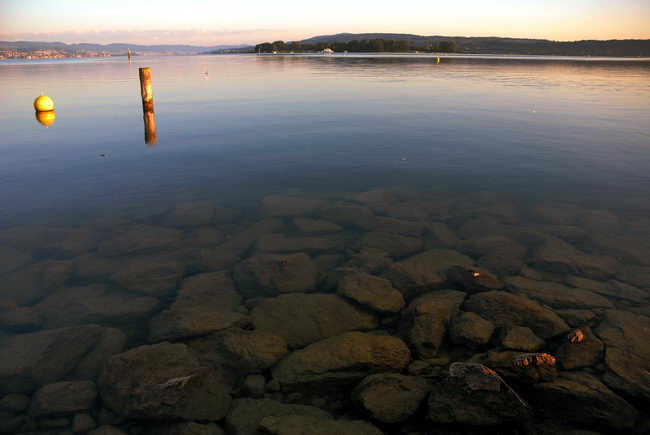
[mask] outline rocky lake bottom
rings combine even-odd
[[[56,219],[14,224],[0,229],[0,434],[124,434],[202,435],[297,434],[646,434],[650,432],[650,223],[647,212],[624,212],[570,202],[519,202],[497,194],[434,195],[406,189],[379,189],[330,195],[291,190],[265,196],[254,204],[228,205],[187,192],[168,202],[140,202],[58,223]]]

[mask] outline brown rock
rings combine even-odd
[[[530,352],[535,352],[539,350],[544,346],[545,342],[534,334],[534,333],[529,327],[513,326],[507,330],[505,336],[501,342],[504,347],[508,349],[525,351]]]
[[[362,248],[360,252],[356,253],[353,253],[348,261],[344,266],[348,268],[357,268],[368,271],[369,273],[381,271],[393,263],[393,261],[388,252],[381,249],[373,248]]]
[[[389,191],[377,189],[359,193],[352,197],[353,200],[369,207],[377,213],[386,213],[390,206],[398,200],[395,195]]]
[[[210,367],[227,367],[231,370],[241,375],[245,375],[262,372],[278,362],[287,352],[286,342],[278,335],[262,330],[246,330],[238,328],[232,328],[192,340],[189,345],[199,356],[202,363]]]
[[[209,201],[196,201],[177,204],[171,211],[169,215],[168,223],[173,226],[182,227],[197,227],[209,225],[214,222],[216,217],[220,217],[219,222],[226,222],[234,217],[234,213],[228,210],[218,206]]]
[[[365,273],[355,273],[345,276],[339,281],[338,288],[338,293],[358,302],[376,311],[393,313],[398,312],[405,306],[405,303],[402,294],[392,286],[388,280]]]
[[[240,305],[242,298],[237,292],[234,283],[230,277],[229,272],[223,271],[218,272],[205,273],[189,277],[184,280],[176,298],[171,308],[183,306],[194,306],[199,305],[205,308],[210,308],[215,310],[234,311]]]
[[[435,423],[458,423],[476,426],[484,426],[500,424],[508,422],[525,420],[532,417],[532,409],[494,371],[480,364],[464,363],[457,362],[450,366],[448,377],[444,379],[441,385],[434,389],[429,397],[429,418]]]
[[[93,407],[97,394],[97,389],[94,383],[89,381],[64,381],[45,385],[38,389],[32,397],[28,413],[31,417],[48,416],[59,416],[72,414],[79,411],[83,411]]]
[[[342,227],[334,223],[327,220],[317,219],[298,218],[294,218],[292,222],[299,230],[305,233],[311,234],[328,233],[338,232],[342,230]]]
[[[173,341],[205,335],[231,327],[239,327],[244,326],[249,323],[249,319],[244,315],[240,313],[226,310],[219,310],[209,307],[205,307],[198,305],[185,305],[183,306],[175,306],[168,310],[162,312],[151,319],[149,325],[149,338],[151,342],[169,341]]]
[[[9,246],[0,246],[0,275],[11,272],[31,262],[32,260],[31,256],[28,254]]]
[[[504,352],[488,352],[487,356],[482,363],[494,370],[502,377],[526,383],[545,382],[549,382],[557,379],[556,361],[554,357],[546,353],[526,353],[508,351]]]
[[[159,261],[155,259],[141,259],[139,260],[130,262],[126,267],[111,275],[111,279],[125,288],[153,296],[164,296],[172,292],[176,289],[177,283],[183,275],[184,267],[182,263],[170,261]]]
[[[212,227],[199,227],[192,230],[186,235],[185,240],[188,243],[193,246],[208,247],[213,247],[226,240],[226,234]]]
[[[535,253],[535,263],[550,271],[568,274],[573,274],[586,277],[600,279],[614,276],[621,265],[612,257],[604,255],[592,255],[582,252],[565,242],[557,238],[551,237],[545,237],[541,247]]]
[[[372,216],[372,212],[368,207],[347,203],[335,203],[318,209],[315,214],[319,217],[343,226],[351,226],[359,217]]]
[[[27,305],[35,303],[57,288],[63,285],[71,275],[74,265],[73,261],[67,260],[48,260],[31,264],[8,274],[4,275],[0,281],[0,293],[6,299],[20,305]]]
[[[494,324],[471,312],[465,312],[453,318],[449,332],[453,343],[463,345],[472,348],[482,348],[486,346],[495,329]]]
[[[445,271],[453,266],[461,266],[470,267],[474,264],[470,258],[456,251],[440,249],[432,249],[395,263],[386,269],[382,276],[383,277],[390,280],[396,288],[408,296],[417,294],[432,289],[441,285],[446,280]]]
[[[527,253],[527,248],[510,238],[497,235],[489,235],[465,241],[460,245],[459,250],[468,255],[476,257],[487,255],[499,255],[514,258],[519,258],[524,257]]]
[[[127,292],[108,288],[102,285],[91,285],[76,287],[62,287],[34,306],[34,308],[42,318],[44,327],[48,329],[59,327],[95,323],[120,325],[144,318],[158,305],[158,300],[153,297],[135,295]]]
[[[369,231],[392,233],[413,237],[419,237],[424,230],[424,226],[422,223],[382,216],[361,216],[355,221],[354,225],[362,230]]]
[[[262,200],[262,205],[266,215],[274,217],[293,216],[309,214],[313,212],[317,209],[325,207],[329,205],[326,201],[316,199],[293,196],[269,195]]]
[[[614,304],[607,299],[593,292],[586,290],[574,288],[570,288],[558,283],[532,280],[518,276],[516,277],[508,277],[504,279],[509,288],[516,294],[530,298],[555,308],[613,308]]]
[[[650,321],[647,317],[618,310],[607,310],[604,319],[596,330],[596,335],[605,343],[605,361],[608,369],[603,378],[603,382],[613,389],[624,392],[631,396],[646,399],[650,399],[650,346]]]
[[[399,372],[407,366],[410,359],[410,353],[404,342],[395,337],[374,335],[358,332],[350,332],[328,338],[291,353],[271,369],[274,380],[278,381],[285,391],[305,389],[311,391],[323,391],[332,390],[344,391],[369,374],[394,371]]]
[[[540,306],[531,300],[500,291],[493,291],[472,295],[465,304],[464,309],[477,313],[487,320],[491,321],[495,326],[500,327],[527,326],[538,336],[543,339],[551,337],[569,329],[568,325],[560,318],[551,311]]]
[[[562,368],[568,370],[593,365],[602,360],[604,356],[604,347],[603,342],[594,335],[589,328],[582,328],[569,333],[557,351],[556,355],[558,364]]]
[[[257,249],[262,252],[271,253],[286,253],[297,252],[320,253],[339,250],[343,247],[339,240],[326,237],[313,236],[299,237],[287,237],[281,234],[267,234],[258,238],[257,243]]]
[[[617,278],[624,282],[638,287],[645,288],[650,288],[650,267],[645,266],[631,265],[624,265],[621,269],[617,275]]]
[[[287,416],[271,416],[265,417],[260,421],[259,428],[261,433],[273,435],[299,434],[304,435],[337,435],[344,434],[367,435],[380,435],[383,433],[369,422],[358,420],[348,420],[342,419],[338,420],[314,417],[301,416],[297,415],[291,415]]]
[[[276,295],[281,293],[298,292],[307,292],[313,290],[316,284],[316,267],[307,254],[301,253],[293,254],[257,254],[238,264],[234,270],[234,279],[241,294],[247,297],[266,295]]]
[[[423,379],[390,373],[382,373],[368,376],[362,380],[356,388],[351,393],[353,402],[358,406],[371,418],[386,423],[396,423],[407,419],[414,415],[419,408],[429,389],[428,385]]]
[[[16,307],[16,308],[5,310],[0,310],[0,330],[1,330],[13,333],[21,333],[30,332],[38,328],[41,323],[41,318],[37,311],[30,307]]]
[[[327,294],[308,294],[297,293],[281,295],[275,298],[262,299],[252,310],[251,318],[255,328],[277,334],[285,340],[290,348],[297,348],[346,332],[356,330],[369,330],[377,328],[377,319],[371,314],[363,311],[337,295]]]
[[[610,280],[606,282],[593,280],[585,278],[572,276],[566,278],[566,283],[571,286],[591,291],[605,296],[639,302],[649,297],[647,293],[637,288],[619,281],[614,280]]]
[[[398,234],[381,232],[369,232],[353,243],[352,247],[358,250],[366,248],[371,248],[380,249],[388,253],[395,258],[403,257],[421,250],[423,246],[423,241],[418,238],[403,236]]]
[[[153,252],[173,248],[179,245],[183,233],[178,230],[167,228],[144,225],[136,225],[120,231],[99,245],[99,253],[104,256],[117,256],[131,254]]]

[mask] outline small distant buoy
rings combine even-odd
[[[39,123],[46,127],[48,127],[54,123],[56,119],[55,111],[51,110],[49,111],[45,111],[37,112],[36,111],[35,116]]]
[[[54,104],[51,98],[47,96],[41,95],[34,100],[34,107],[37,112],[49,112],[54,110]]]
[[[437,64],[438,63],[440,62],[440,58],[438,56],[436,59]]]

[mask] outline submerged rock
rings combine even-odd
[[[338,420],[323,418],[304,416],[290,415],[288,416],[270,416],[263,418],[260,422],[259,427],[261,433],[273,435],[302,434],[300,435],[339,435],[344,434],[367,435],[382,435],[381,431],[369,422],[358,420],[350,420],[342,419]]]
[[[592,375],[582,372],[567,372],[561,374],[560,378],[553,382],[536,384],[532,398],[537,407],[554,419],[559,419],[567,422],[583,424],[599,428],[628,429],[633,427],[638,418],[638,412],[629,404],[610,390]]]
[[[332,417],[329,413],[321,409],[311,406],[286,404],[268,399],[259,399],[243,398],[241,399],[235,399],[225,421],[225,426],[229,433],[236,435],[256,435],[258,433],[258,425],[265,417],[274,416],[289,416],[310,417],[328,419]]]
[[[355,221],[361,217],[368,217],[373,215],[372,210],[367,207],[344,202],[342,203],[337,203],[325,206],[319,209],[315,213],[315,215],[322,219],[333,222],[339,225],[346,226],[350,226],[354,224]]]
[[[315,288],[317,275],[316,266],[306,253],[295,253],[293,254],[257,254],[240,263],[235,267],[233,276],[240,292],[244,297],[267,296],[273,296],[281,293],[298,292],[308,292]]]
[[[310,214],[316,210],[330,205],[325,201],[316,199],[294,196],[270,195],[263,198],[262,203],[264,213],[269,216],[275,217],[294,216]]]
[[[200,367],[198,361],[184,344],[159,343],[155,345],[137,347],[112,357],[106,366],[98,382],[101,396],[105,404],[117,413],[133,418],[151,420],[199,420],[216,421],[224,417],[230,405],[230,385],[224,381],[216,370]]]
[[[464,309],[477,313],[487,320],[491,321],[495,326],[502,327],[525,326],[530,328],[540,338],[545,339],[569,330],[569,326],[560,318],[551,311],[542,307],[533,301],[501,291],[491,291],[474,295],[465,302]]]
[[[97,389],[95,383],[88,381],[64,381],[45,385],[38,389],[32,397],[28,413],[31,417],[48,416],[59,416],[72,414],[79,411],[83,411],[93,407],[97,394]]]
[[[597,294],[590,291],[576,288],[570,288],[558,283],[533,280],[518,276],[516,277],[508,277],[504,280],[507,284],[516,294],[530,298],[555,308],[613,308],[614,304],[607,299]]]
[[[388,253],[394,258],[400,258],[414,253],[420,251],[423,247],[423,241],[419,238],[409,237],[397,234],[384,232],[369,232],[354,242],[352,245],[353,249],[361,250],[365,248],[371,248],[380,249]]]
[[[13,333],[23,333],[30,332],[38,328],[41,323],[41,318],[38,312],[31,307],[22,307],[14,306],[14,308],[6,309],[7,310],[0,308],[0,330]]]
[[[466,296],[465,293],[453,290],[440,290],[426,293],[415,298],[403,311],[399,326],[400,335],[407,340],[418,357],[422,359],[435,358],[440,350],[442,343],[452,319],[458,312]]]
[[[382,216],[360,216],[353,224],[361,230],[370,231],[392,233],[413,237],[419,237],[423,232],[425,227],[422,223]]]
[[[351,393],[353,402],[372,418],[385,423],[395,423],[408,419],[416,413],[429,390],[427,383],[424,379],[405,376],[400,374],[388,373],[370,375],[363,379]]]
[[[374,315],[363,311],[339,296],[331,294],[310,294],[297,293],[281,295],[275,298],[269,298],[261,299],[253,309],[251,313],[251,318],[255,328],[277,334],[285,340],[290,348],[298,348],[344,332],[356,330],[369,330],[377,328],[377,321]]]
[[[170,212],[168,220],[168,224],[179,227],[196,227],[209,225],[215,221],[222,222],[226,222],[234,217],[234,213],[229,210],[218,206],[209,201],[195,201],[177,204]]]
[[[362,248],[361,251],[352,254],[349,260],[345,263],[344,267],[351,268],[357,268],[369,272],[369,273],[381,271],[393,263],[393,261],[388,252],[381,249],[373,248]]]
[[[225,435],[225,432],[218,426],[214,423],[181,422],[172,423],[153,425],[149,425],[145,433],[148,435]]]
[[[101,255],[110,257],[123,255],[147,253],[173,248],[180,245],[180,240],[183,234],[182,231],[169,228],[149,226],[147,225],[136,225],[120,231],[100,244],[98,250]]]
[[[625,265],[618,273],[617,278],[624,282],[638,287],[645,288],[650,288],[650,266],[629,265]]]
[[[525,383],[548,382],[557,379],[556,360],[552,355],[545,353],[525,353],[509,351],[503,352],[496,352],[492,351],[483,359],[482,363],[494,370],[502,377],[509,380],[514,380]]]
[[[74,262],[70,260],[46,260],[40,262],[31,264],[4,275],[0,281],[0,293],[3,298],[19,305],[28,305],[33,304],[64,284],[68,279],[72,273],[74,266]]]
[[[558,349],[556,355],[559,366],[567,370],[593,365],[603,359],[604,355],[604,347],[603,342],[594,335],[589,328],[584,328],[575,330],[568,334]]]
[[[149,323],[149,338],[151,342],[168,341],[174,341],[208,334],[228,328],[244,326],[249,323],[248,317],[238,312],[223,310],[217,310],[209,307],[182,305],[180,306],[172,306],[172,308],[164,311],[152,318]]]
[[[0,391],[7,393],[21,393],[33,391],[40,386],[62,380],[84,357],[93,346],[100,340],[103,329],[96,325],[80,326],[43,331],[0,338]]]
[[[31,255],[9,246],[0,246],[0,275],[2,275],[13,271],[33,261]]]
[[[343,244],[337,239],[331,237],[321,236],[288,237],[282,234],[266,234],[258,238],[256,247],[260,252],[271,253],[281,253],[304,252],[316,254],[321,253],[340,250]]]
[[[574,276],[566,277],[566,283],[569,285],[591,291],[606,296],[638,302],[650,297],[648,293],[635,287],[616,280],[610,280],[606,282],[579,277]]]
[[[334,223],[327,220],[319,219],[294,218],[292,222],[299,229],[303,232],[311,234],[326,233],[330,233],[342,231],[342,227]]]
[[[609,310],[605,312],[604,319],[596,330],[596,335],[605,343],[605,361],[608,369],[603,378],[603,382],[616,391],[622,391],[631,396],[641,398],[646,400],[650,399],[650,345],[650,318],[618,310]]]
[[[395,337],[372,335],[360,332],[349,332],[337,336],[328,338],[291,353],[271,369],[273,377],[287,391],[301,389],[311,391],[344,391],[353,386],[356,382],[370,374],[383,372],[400,371],[408,365],[410,358],[410,352],[403,341]]]
[[[358,302],[376,311],[392,313],[399,312],[405,305],[402,294],[391,285],[390,281],[379,277],[364,273],[359,272],[344,276],[338,283],[338,292],[343,295]]]
[[[445,271],[453,266],[470,267],[474,264],[472,259],[456,251],[441,249],[432,249],[395,263],[386,269],[382,276],[392,282],[395,287],[407,296],[411,296],[420,293],[424,291],[431,290],[443,284],[446,279]]]
[[[576,275],[599,279],[610,277],[614,275],[620,267],[620,264],[611,256],[593,254],[587,254],[577,249],[560,239],[552,237],[547,237],[543,239],[542,246],[538,248],[534,255],[534,262],[542,267],[554,272]]]
[[[276,363],[288,352],[286,343],[280,336],[266,331],[256,330],[251,331],[238,328],[232,328],[192,340],[189,344],[190,348],[194,350],[203,364],[210,367],[226,367],[230,370],[240,375],[245,375],[262,372]]]
[[[119,325],[144,318],[158,305],[158,300],[153,297],[136,295],[120,290],[108,288],[102,285],[90,285],[77,287],[62,287],[33,307],[42,317],[45,328],[52,328],[91,323],[113,324]]]
[[[463,345],[472,348],[482,348],[486,346],[495,329],[493,324],[474,313],[470,312],[465,312],[455,317],[452,321],[450,329],[450,336],[453,343]]]
[[[544,346],[545,342],[534,334],[534,333],[529,327],[513,326],[507,330],[504,337],[501,342],[504,347],[508,349],[525,351],[530,352],[536,352]]]
[[[528,419],[532,417],[532,410],[525,401],[518,396],[494,371],[480,364],[464,363],[452,363],[449,374],[438,387],[434,388],[429,397],[429,419],[436,423],[458,423],[476,426],[487,426]]]
[[[218,310],[233,311],[237,309],[242,301],[242,297],[237,293],[234,283],[230,277],[229,272],[223,271],[218,272],[204,273],[186,278],[183,282],[175,301],[172,303],[171,308],[183,306],[199,306]]]
[[[130,290],[137,291],[149,295],[158,297],[167,295],[175,290],[177,283],[183,275],[184,267],[182,263],[170,261],[161,261],[154,258],[150,259],[141,259],[129,262],[127,266],[111,275],[111,280]]]

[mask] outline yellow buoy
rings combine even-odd
[[[53,111],[54,109],[54,105],[53,101],[49,97],[42,95],[38,97],[37,97],[34,102],[34,107],[37,112],[46,112]]]
[[[39,123],[41,123],[43,126],[48,127],[54,123],[56,118],[55,112],[52,110],[44,112],[36,112],[35,116]]]

